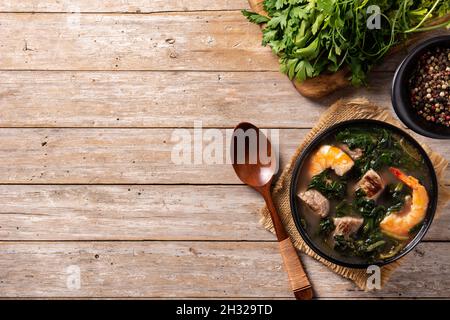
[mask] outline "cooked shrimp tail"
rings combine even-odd
[[[397,168],[391,167],[390,166],[389,170],[391,173],[408,186],[413,189],[419,185],[420,185],[419,181],[415,178],[407,175]]]
[[[422,222],[425,217],[429,200],[427,192],[424,186],[420,184],[419,180],[414,177],[406,175],[406,174],[397,168],[389,167],[390,172],[409,187],[412,189],[411,205],[408,209],[398,213],[392,213],[384,218],[381,222],[380,225],[382,231],[391,236],[400,239],[405,239],[409,237],[410,230],[421,222]]]
[[[339,148],[334,146],[328,145],[323,145],[314,153],[310,160],[311,164],[309,172],[311,176],[319,174],[325,170],[330,168],[334,170],[337,175],[342,176],[352,168],[354,164],[352,158]]]

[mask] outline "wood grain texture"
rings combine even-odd
[[[0,24],[4,33],[0,53],[0,69],[7,70],[161,70],[244,71],[279,71],[278,59],[272,54],[270,48],[261,46],[261,33],[259,27],[246,21],[245,17],[238,11],[164,13],[148,15],[126,14],[54,14],[0,13]],[[393,71],[405,54],[401,52],[391,57],[374,70]]]
[[[170,11],[186,11],[209,10],[237,10],[248,7],[247,0],[178,0],[174,1],[160,0],[100,0],[49,0],[45,1],[39,0],[23,0],[19,1],[13,0],[4,0],[0,2],[0,12],[75,12],[90,13],[94,12],[137,13],[148,13]]]
[[[320,104],[305,99],[298,94],[288,80],[278,72],[90,72],[23,72],[19,71],[9,72],[2,71],[0,75],[0,127],[40,127],[185,127],[192,127],[195,121],[202,120],[203,126],[214,127],[232,127],[242,120],[255,121],[266,127],[310,127],[324,109]],[[306,113],[300,111],[307,109]],[[278,116],[274,117],[274,111]]]
[[[405,52],[389,58],[371,73],[369,87],[359,89],[349,88],[315,103],[301,97],[286,77],[280,73],[277,59],[268,48],[260,47],[261,33],[258,26],[248,23],[238,10],[249,6],[245,0],[190,1],[34,0],[0,1],[0,26],[3,32],[0,47],[0,195],[0,297],[32,297],[211,298],[292,298],[275,237],[259,225],[257,213],[264,201],[254,192],[239,183],[230,165],[177,166],[170,162],[172,127],[191,127],[197,119],[210,128],[230,128],[240,121],[249,120],[261,127],[286,128],[280,131],[282,165],[287,161],[308,130],[314,124],[330,103],[341,97],[365,96],[379,105],[390,107],[389,91],[392,74]],[[371,293],[362,292],[309,257],[302,258],[318,298],[450,297],[449,269],[450,212],[447,208],[433,224],[425,239],[395,273],[385,289]],[[78,290],[68,289],[68,266],[80,266],[82,287]],[[450,146],[442,141],[422,140],[446,156]]]
[[[243,186],[137,186],[133,185],[123,186],[8,186],[2,185],[0,189],[0,240],[9,240],[159,240],[271,240],[275,238],[260,226],[258,212],[263,203],[260,197],[252,190]]]
[[[4,32],[2,44],[0,48],[0,69],[31,70],[174,70],[278,70],[278,62],[271,54],[269,49],[261,46],[260,31],[258,26],[248,23],[240,12],[230,12],[169,13],[149,15],[97,14],[78,15],[70,14],[30,14],[6,13],[0,14],[0,24]]]
[[[282,265],[277,243],[243,242],[88,242],[47,243],[43,242],[28,243],[2,242],[0,246],[0,296],[5,297],[171,297],[280,297],[292,298]],[[382,291],[366,292],[356,289],[352,283],[333,273],[321,264],[308,257],[303,258],[305,266],[318,298],[339,297],[435,297],[450,296],[450,266],[446,254],[450,248],[450,243],[421,243],[414,252],[407,256],[405,263],[393,274],[387,286]],[[81,274],[81,289],[68,289],[67,284],[69,273],[68,266],[79,266]]]
[[[17,240],[61,241],[74,240],[210,240],[273,241],[276,237],[263,229],[259,222],[259,211],[263,204],[263,200],[256,192],[245,186],[193,186],[173,185],[169,186],[133,185],[108,186],[82,185],[59,186],[49,185],[0,185],[0,240],[12,241]],[[428,241],[450,241],[450,211],[445,209],[433,223],[425,238]]]
[[[216,164],[199,160],[199,164],[195,164],[193,129],[119,129],[10,129],[0,129],[0,184],[153,184],[175,184],[179,183],[200,184],[241,184],[230,164],[225,163],[229,144],[226,138],[227,134],[231,137],[232,129],[215,130],[222,143],[223,157],[219,157],[220,164]],[[285,165],[308,131],[307,129],[282,129],[278,131],[281,168]],[[175,146],[191,146],[192,153],[188,164],[175,164],[171,153],[177,154]],[[421,138],[433,149],[443,154],[448,154],[449,145],[436,140]],[[181,143],[182,133],[191,139],[191,143]],[[205,137],[204,146],[210,145],[210,138]],[[209,154],[206,148],[204,154]]]
[[[288,275],[291,290],[293,291],[295,296],[297,300],[312,300],[312,293],[311,284],[308,278],[301,261],[299,257],[296,249],[289,238],[287,238],[279,242],[279,247],[281,256],[283,261],[284,269]]]
[[[336,99],[345,98],[365,97],[379,105],[391,109],[390,90],[393,72],[373,72],[368,86],[363,88],[347,88],[320,101],[313,101],[299,95],[286,76],[278,72],[106,72],[0,71],[0,127],[192,127],[195,121],[201,120],[204,127],[231,128],[241,121],[252,121],[263,127],[276,128],[311,128],[319,117]]]

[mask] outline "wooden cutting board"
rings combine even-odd
[[[302,82],[295,80],[292,81],[299,93],[306,97],[315,99],[316,98],[321,98],[338,90],[346,87],[350,85],[348,78],[350,70],[348,66],[345,66],[335,73],[326,74],[322,74],[316,77],[308,79]],[[421,33],[415,34],[404,44],[391,48],[387,55],[389,55],[404,49],[407,46],[425,37],[427,32]],[[267,12],[263,8],[263,0],[248,0],[250,6],[253,11],[261,15],[268,16]],[[443,17],[436,19],[426,25],[430,26],[442,23],[446,21],[450,21],[450,14]]]

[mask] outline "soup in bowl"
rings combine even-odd
[[[410,251],[423,237],[432,221],[436,209],[437,199],[437,179],[432,163],[420,144],[402,130],[385,122],[370,120],[352,120],[340,123],[328,129],[315,138],[296,161],[291,182],[290,198],[293,217],[297,227],[304,240],[317,254],[334,263],[352,268],[365,268],[370,265],[382,265],[395,261]]]

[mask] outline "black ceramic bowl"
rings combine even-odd
[[[418,60],[425,51],[437,47],[450,47],[450,34],[448,35],[438,36],[427,40],[421,43],[414,48],[412,50],[402,62],[397,69],[395,73],[392,85],[391,97],[394,110],[402,122],[408,127],[419,134],[429,137],[439,139],[450,139],[450,128],[428,122],[418,115],[411,105],[408,82],[416,69]]]
[[[308,145],[297,159],[293,171],[290,188],[290,200],[291,212],[297,228],[303,239],[310,248],[321,257],[336,264],[346,267],[357,268],[366,268],[371,265],[375,265],[382,266],[394,262],[408,253],[419,243],[424,236],[433,220],[437,204],[438,186],[435,170],[430,159],[418,142],[404,131],[390,124],[380,121],[364,119],[358,119],[339,123],[329,128],[320,134]],[[308,234],[301,221],[302,216],[301,207],[297,195],[298,191],[297,189],[299,182],[302,178],[300,175],[302,167],[310,154],[325,140],[333,135],[338,131],[353,126],[363,127],[365,126],[369,127],[378,126],[386,129],[402,137],[414,147],[424,159],[425,165],[428,169],[431,185],[431,190],[427,190],[430,199],[425,219],[421,228],[416,235],[397,255],[383,261],[375,263],[349,263],[332,257],[323,251],[312,239]]]

